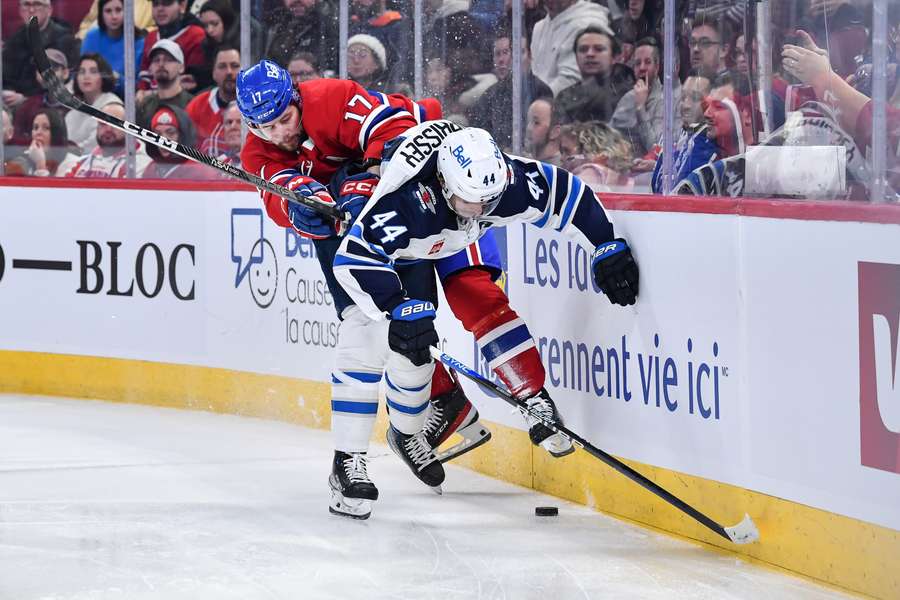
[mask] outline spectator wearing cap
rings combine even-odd
[[[411,24],[398,10],[388,10],[386,0],[350,0],[349,35],[364,34],[371,35],[379,40],[386,50],[387,56],[386,64],[391,65],[388,78],[393,83],[412,80],[410,43],[413,37]]]
[[[198,140],[202,143],[212,136],[218,135],[222,125],[222,109],[236,99],[236,79],[241,67],[240,53],[236,48],[224,45],[219,47],[215,57],[212,75],[216,86],[194,97],[186,106],[186,111],[196,127]]]
[[[152,10],[152,0],[133,0],[134,10],[134,23],[136,28],[146,31],[156,26],[153,19]],[[83,18],[79,27],[76,37],[83,40],[85,39],[89,30],[98,25],[98,16],[102,11],[99,7],[99,0],[93,0],[92,4],[87,13]]]
[[[661,137],[664,125],[665,108],[663,98],[663,88],[659,78],[661,60],[660,47],[654,38],[645,38],[637,43],[634,56],[634,69],[636,80],[634,87],[621,98],[609,123],[630,140],[638,156],[644,156]],[[680,95],[680,84],[677,80],[673,90],[673,99],[677,106]]]
[[[336,13],[337,3],[318,0],[282,0],[280,7],[270,13],[271,28],[263,55],[283,66],[291,57],[300,52],[309,52],[320,58],[323,70],[335,70],[337,66],[338,48],[338,21]]]
[[[41,93],[42,89],[36,78],[37,70],[32,57],[31,49],[26,36],[25,24],[3,43],[2,55],[3,77],[3,102],[15,108],[28,97]],[[43,48],[56,48],[66,56],[66,63],[74,63],[78,56],[78,42],[74,37],[69,26],[64,22],[52,18],[52,7],[51,0],[19,0],[19,17],[27,24],[31,17],[37,18]]]
[[[473,106],[468,109],[469,125],[490,131],[502,148],[509,149],[512,143],[512,59],[511,36],[508,30],[501,30],[496,35],[493,46],[493,72],[497,79],[496,83],[489,87]],[[552,90],[531,72],[530,54],[527,42],[523,37],[521,47],[521,70],[525,74],[522,80],[522,111],[524,115],[534,99],[544,97],[552,98]]]
[[[127,158],[126,142],[131,143],[135,149],[135,176],[140,177],[151,160],[145,152],[143,143],[131,137],[127,137],[125,133],[114,127],[104,122],[98,122],[96,135],[97,145],[92,151],[79,157],[70,170],[66,173],[65,177],[84,178],[124,178],[127,174]],[[120,120],[125,119],[125,106],[119,102],[112,102],[100,109],[105,113]]]
[[[549,86],[556,96],[564,89],[579,82],[581,78],[573,49],[576,36],[586,27],[593,26],[609,32],[608,9],[586,0],[541,0],[547,12],[546,17],[534,25],[531,45],[532,69],[535,75]]]
[[[184,58],[180,45],[169,39],[161,39],[155,43],[149,54],[150,59],[149,66],[150,72],[156,85],[156,92],[145,96],[138,106],[136,115],[138,124],[146,127],[153,115],[162,103],[184,109],[194,96],[182,88],[180,76],[184,73]]]
[[[612,116],[620,100],[635,83],[635,75],[629,67],[616,61],[621,50],[617,40],[608,30],[595,27],[588,27],[577,35],[573,43],[573,49],[581,78],[580,82],[561,91],[556,98],[556,109],[561,123],[584,122],[593,120],[608,121]]]
[[[376,37],[365,34],[356,34],[348,39],[347,68],[348,78],[358,83],[366,89],[385,89],[387,85],[387,56],[385,47]]]
[[[41,109],[52,108],[64,116],[69,111],[68,107],[57,102],[43,87],[43,80],[40,73],[36,73],[36,80],[41,86],[38,93],[28,97],[19,105],[15,112],[14,126],[16,134],[16,143],[27,143],[31,132],[33,118]],[[54,73],[63,83],[69,79],[70,71],[66,55],[60,50],[53,48],[47,48],[46,52]]]
[[[145,90],[151,87],[151,54],[158,41],[168,40],[177,44],[181,51],[181,62],[185,73],[190,75],[186,81],[194,77],[194,73],[205,69],[205,59],[202,47],[202,43],[206,36],[200,22],[192,13],[186,12],[186,0],[152,0],[154,21],[157,29],[149,33],[146,39],[140,66],[140,89]],[[194,84],[188,85],[185,81],[184,86],[194,89]]]
[[[87,104],[99,109],[111,102],[120,102],[119,98],[113,93],[115,78],[114,74],[110,66],[101,55],[94,53],[86,53],[80,58],[76,71],[73,86],[74,95]],[[70,111],[65,115],[65,119],[70,141],[78,145],[83,154],[90,151],[96,146],[96,138],[97,120],[81,111]]]
[[[101,55],[116,74],[115,94],[124,97],[124,9],[123,0],[99,0],[98,8],[100,16],[95,26],[86,31],[81,50],[82,54],[95,53]],[[134,38],[135,60],[135,74],[139,71],[141,58],[147,32],[135,26]],[[147,2],[149,16],[149,2]]]
[[[153,160],[141,176],[144,178],[194,180],[211,179],[217,178],[218,173],[210,168],[173,153],[166,149],[155,145],[149,145],[147,149],[148,154]],[[168,106],[160,106],[152,117],[150,125],[151,130],[171,140],[187,146],[195,146],[195,130],[188,114],[179,108]]]

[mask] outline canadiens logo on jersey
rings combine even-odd
[[[433,214],[436,214],[435,203],[435,192],[429,187],[419,182],[418,188],[414,193],[419,202],[420,209],[424,212],[429,211]]]

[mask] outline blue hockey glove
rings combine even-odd
[[[604,293],[612,303],[624,306],[634,304],[638,295],[639,279],[639,270],[629,247],[624,239],[619,238],[599,245],[592,254],[592,268],[596,284]]]
[[[438,337],[434,327],[435,309],[434,304],[428,301],[410,299],[405,301],[397,306],[391,311],[388,340],[390,349],[405,356],[416,366],[421,366],[429,363],[431,359],[429,347],[438,343]]]
[[[303,236],[314,239],[325,239],[336,235],[336,226],[334,220],[310,207],[290,202],[286,199],[282,199],[282,209],[294,228]],[[287,182],[286,187],[297,192],[302,195],[314,197],[328,204],[335,204],[334,200],[323,185],[306,177],[296,177]]]
[[[372,195],[379,180],[378,176],[368,172],[365,172],[347,177],[340,185],[337,200],[337,207],[343,212],[352,215],[351,222],[356,219],[369,199]],[[342,235],[345,231],[339,230],[339,235]],[[345,227],[349,227],[349,223]]]

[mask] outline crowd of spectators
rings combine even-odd
[[[847,170],[847,189],[831,190],[836,198],[867,199],[870,180],[868,157],[872,147],[871,107],[872,7],[866,0],[798,0],[772,4],[771,52],[759,55],[753,3],[746,0],[683,0],[677,3],[673,90],[674,108],[672,183],[679,194],[744,194],[750,146],[845,145],[849,159],[835,167]],[[598,190],[661,192],[665,107],[663,83],[663,0],[525,0],[521,45],[521,138],[526,155],[572,169]],[[235,80],[241,64],[239,0],[135,0],[136,121],[143,126],[236,163],[241,145],[241,119],[235,105]],[[59,106],[43,90],[21,28],[3,33],[3,133],[6,173],[39,176],[122,176],[126,144],[137,145],[139,177],[212,178],[216,173],[130,139],[84,115]],[[505,150],[512,150],[513,46],[510,0],[425,0],[423,42],[425,95],[441,100],[446,118],[490,130]],[[124,114],[124,0],[85,0],[80,23],[60,19],[62,0],[18,0],[20,21],[36,16],[53,70],[82,101],[111,114]],[[251,47],[254,61],[264,56],[285,66],[296,82],[337,75],[339,3],[335,0],[252,0]],[[349,0],[347,76],[369,89],[414,94],[412,0]],[[900,137],[900,86],[896,85],[900,11],[893,3],[889,11],[889,174],[892,183],[900,181],[897,142]],[[761,106],[761,86],[770,91],[771,107]],[[761,71],[771,74],[763,85]]]

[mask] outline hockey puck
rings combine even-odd
[[[558,516],[558,508],[554,506],[540,506],[535,508],[535,516]]]

